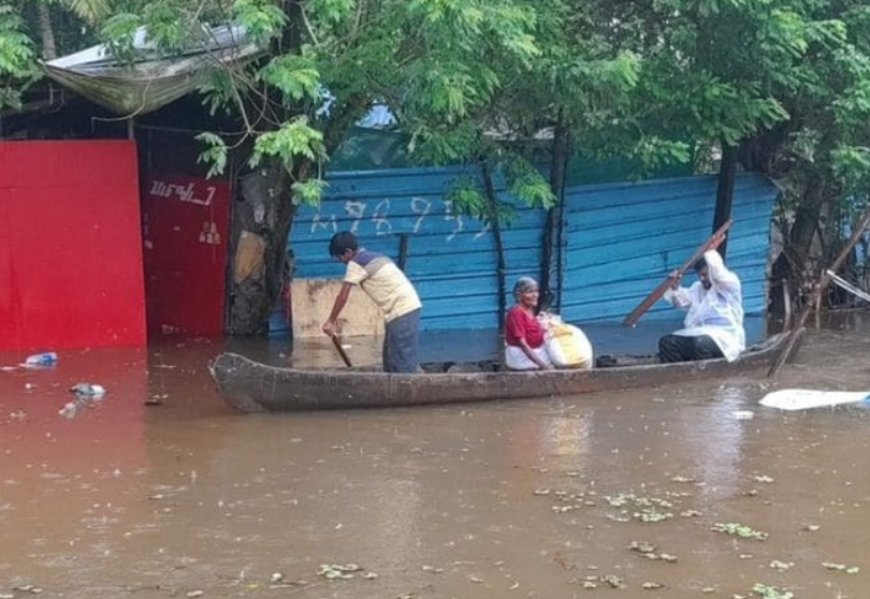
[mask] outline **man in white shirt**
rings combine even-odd
[[[726,268],[721,256],[714,248],[706,252],[694,267],[700,279],[688,288],[679,287],[680,277],[676,279],[672,288],[665,293],[664,299],[676,307],[687,311],[683,328],[659,339],[659,355],[662,362],[672,362],[701,360],[724,357],[729,361],[735,360],[745,348],[741,283],[737,275]]]

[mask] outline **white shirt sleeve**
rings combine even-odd
[[[713,285],[724,291],[740,292],[740,281],[736,274],[727,269],[721,256],[715,249],[704,253],[704,259],[707,264],[710,279]]]
[[[677,290],[669,289],[665,292],[663,298],[675,307],[683,309],[688,309],[692,303],[691,297],[687,289],[683,287],[679,287]]]

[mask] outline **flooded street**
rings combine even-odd
[[[870,390],[870,317],[863,315],[848,329],[812,331],[795,363],[786,367],[774,385],[759,377],[713,382],[683,382],[667,387],[557,399],[437,407],[299,414],[239,415],[224,405],[203,365],[221,349],[217,343],[194,341],[149,350],[65,351],[52,371],[0,371],[0,597],[101,598],[224,597],[382,599],[574,598],[600,596],[690,598],[764,597],[751,591],[756,584],[779,587],[806,599],[865,598],[870,574],[866,532],[870,526],[870,411],[861,405],[787,413],[756,405],[769,390],[788,387]],[[57,413],[75,397],[66,389],[82,380],[106,386],[106,398],[80,404],[71,419]],[[14,365],[23,355],[0,354],[0,365]],[[282,346],[273,344],[267,353],[280,358]],[[741,538],[716,527],[764,538]]]

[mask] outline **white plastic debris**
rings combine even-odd
[[[102,397],[106,394],[106,390],[102,385],[82,382],[71,387],[70,391],[81,397],[88,397],[97,399]]]

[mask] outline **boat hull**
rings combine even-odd
[[[679,381],[721,377],[754,371],[769,366],[782,348],[785,335],[777,335],[750,349],[733,363],[722,359],[677,363],[618,366],[588,370],[558,370],[527,372],[500,371],[496,372],[399,374],[345,370],[307,370],[270,366],[234,353],[222,353],[211,363],[210,369],[220,391],[229,404],[243,412],[260,412],[390,407],[579,395],[585,393],[662,385]]]
[[[209,366],[222,396],[235,408],[243,412],[278,412],[302,410],[327,410],[421,405],[578,395],[585,393],[661,385],[687,380],[722,377],[768,367],[782,348],[786,335],[777,335],[747,351],[736,361],[717,360],[612,367],[589,370],[554,370],[530,372],[493,372],[394,374],[345,370],[307,370],[270,366],[233,353],[220,354]]]

